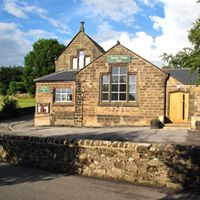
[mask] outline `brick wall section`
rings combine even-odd
[[[75,97],[75,93],[76,87],[75,82],[59,82],[39,83],[40,82],[36,83],[36,105],[37,107],[37,103],[49,103],[50,105],[50,113],[47,114],[35,113],[35,126],[48,125],[61,125],[72,126],[74,125],[75,101],[76,101]],[[54,95],[53,90],[54,92],[55,88],[72,88],[73,90],[73,102],[71,103],[56,103],[54,99]],[[44,93],[38,92],[39,88],[44,86],[46,86],[50,87],[50,92],[48,93]]]
[[[164,116],[165,88],[165,81],[168,75],[148,62],[143,59],[122,46],[118,44],[108,52],[102,56],[97,60],[82,70],[77,74],[77,81],[81,86],[81,92],[84,93],[82,109],[83,109],[83,126],[138,126],[149,125],[149,121],[153,118],[160,116]],[[129,73],[136,73],[138,80],[138,85],[137,90],[138,97],[137,102],[132,104],[128,105],[124,103],[116,103],[104,104],[100,102],[100,82],[101,74],[109,72],[110,66],[106,63],[107,55],[110,55],[131,54],[132,59],[130,64],[127,65]]]
[[[91,57],[91,61],[100,56],[103,53],[96,46],[87,36],[84,32],[79,32],[78,34],[71,43],[58,58],[55,62],[56,67],[56,72],[59,71],[67,70],[71,69],[72,56],[73,57],[78,55],[78,51],[83,49],[85,51],[85,55]]]
[[[169,97],[171,92],[175,92],[179,91],[188,93],[189,95],[189,107],[188,118],[190,121],[191,117],[192,116],[196,116],[200,115],[200,87],[193,85],[185,85],[181,83],[172,77],[170,77],[167,82],[166,89],[166,116],[169,117]],[[180,91],[178,88],[177,90],[177,85],[179,85],[181,86]]]
[[[184,146],[169,144],[157,144],[143,143],[108,141],[78,140],[74,141],[70,141],[62,139],[29,137],[11,136],[0,136],[0,159],[11,163],[46,169],[58,172],[63,172],[71,174],[79,174],[92,177],[97,177],[118,180],[128,181],[134,183],[148,184],[151,185],[162,186],[175,189],[183,189],[187,188],[199,190],[200,186],[200,162],[198,158],[200,157],[200,146]]]

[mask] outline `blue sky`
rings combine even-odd
[[[80,21],[85,21],[85,32],[94,39],[106,50],[113,46],[118,39],[125,46],[157,65],[162,67],[161,55],[165,52],[174,54],[184,47],[189,46],[187,35],[192,23],[196,20],[200,13],[200,4],[196,4],[196,0],[45,0],[41,1],[37,0],[0,0],[0,65],[23,65],[24,56],[31,50],[32,44],[40,38],[56,38],[60,43],[67,44],[79,30]]]

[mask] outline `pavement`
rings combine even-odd
[[[185,128],[150,129],[150,127],[119,127],[105,128],[107,127],[101,128],[91,128],[59,127],[54,126],[52,127],[47,126],[39,127],[33,127],[33,116],[26,116],[19,118],[13,119],[1,122],[0,125],[0,134],[6,134],[26,136],[49,137],[53,137],[70,139],[87,139],[98,140],[121,141],[147,142],[152,143],[162,143],[179,144],[196,145],[200,145],[200,132],[192,132]]]
[[[84,200],[112,200],[110,199],[117,200],[162,200],[200,200],[200,195],[193,193],[177,193],[160,188],[156,188],[144,186],[140,186],[132,184],[124,183],[117,182],[84,177],[80,176],[70,176],[63,174],[58,174],[52,173],[37,169],[28,168],[20,166],[15,165],[11,165],[4,163],[0,163],[0,200],[45,200],[65,200],[69,199]]]

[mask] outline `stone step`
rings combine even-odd
[[[191,126],[190,122],[185,122],[183,123],[166,123],[164,127],[166,129],[175,129],[173,128],[182,129],[190,129],[191,127]]]

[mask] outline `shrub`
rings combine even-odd
[[[3,114],[4,112],[6,116],[15,116],[17,113],[18,103],[17,99],[12,96],[5,96],[3,99],[2,110]]]
[[[7,90],[8,95],[14,95],[18,93],[26,93],[26,90],[23,82],[10,82],[8,92]]]

